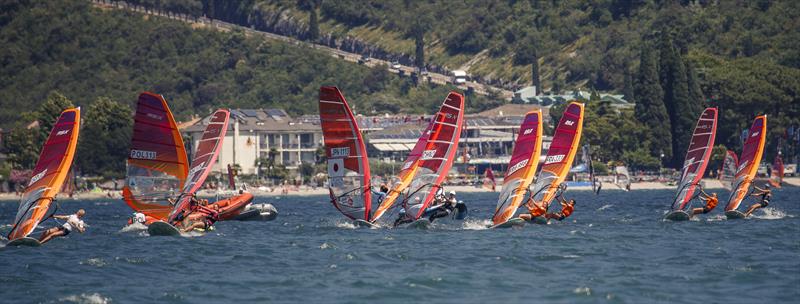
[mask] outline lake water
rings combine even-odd
[[[773,205],[747,220],[725,220],[721,213],[722,206],[708,215],[689,222],[666,222],[661,220],[675,191],[606,191],[597,196],[588,191],[571,191],[568,195],[579,200],[572,218],[549,225],[529,225],[520,229],[484,229],[498,196],[492,193],[462,194],[470,209],[470,218],[465,222],[437,223],[429,230],[395,229],[355,229],[322,197],[256,198],[256,202],[269,202],[277,207],[281,215],[273,222],[218,222],[217,230],[201,237],[148,237],[146,232],[121,230],[130,211],[121,200],[60,201],[61,208],[73,212],[79,208],[87,209],[88,232],[82,235],[75,233],[37,248],[0,248],[0,303],[44,302],[187,303],[254,302],[355,303],[378,302],[408,303],[541,302],[568,303],[746,303],[797,302],[800,298],[800,188],[788,187],[774,191]],[[0,203],[0,220],[6,234],[17,208],[17,202]]]

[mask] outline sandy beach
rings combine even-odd
[[[250,192],[257,196],[271,197],[288,196],[304,196],[327,195],[329,191],[325,188],[319,187],[313,188],[305,186],[301,186],[298,190],[293,190],[283,194],[278,188],[273,191],[262,191],[251,187]],[[77,193],[72,197],[75,199],[100,199],[107,198],[116,200],[121,198],[120,191],[112,191],[109,197],[108,192],[87,192]],[[676,186],[657,182],[638,182],[631,185],[631,191],[644,190],[654,190],[675,189]],[[447,186],[446,189],[462,193],[493,192],[489,189],[470,186],[460,185],[458,186]],[[703,179],[704,189],[723,189],[722,183],[716,179]],[[0,193],[0,200],[5,201],[18,201],[21,197],[13,193]],[[784,184],[793,186],[800,187],[800,177],[788,177],[784,179]],[[609,183],[604,183],[603,191],[622,191],[623,189]],[[201,190],[198,194],[202,197],[212,198],[216,196],[215,192],[207,190]],[[570,191],[590,191],[592,187],[586,186],[574,186],[569,188]],[[231,196],[230,192],[221,192],[219,196]],[[496,190],[500,190],[499,184]],[[66,198],[60,196],[61,200]]]

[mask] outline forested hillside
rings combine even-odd
[[[428,112],[439,104],[450,88],[444,87],[415,86],[408,80],[394,76],[380,68],[372,69],[339,60],[324,53],[276,42],[247,37],[241,32],[229,33],[203,29],[194,29],[185,23],[116,10],[102,10],[93,6],[89,1],[68,0],[64,1],[3,1],[0,10],[0,91],[3,106],[0,110],[0,127],[8,127],[20,118],[20,112],[33,111],[53,91],[59,92],[79,105],[88,106],[101,96],[132,106],[139,92],[146,90],[164,94],[179,119],[185,119],[191,114],[203,114],[221,106],[250,108],[281,107],[293,114],[313,113],[320,85],[335,85],[340,86],[359,113],[407,111],[417,113]],[[493,105],[478,97],[470,97],[470,107],[478,109]]]
[[[665,30],[677,38],[675,42],[683,54],[690,50],[726,59],[747,58],[800,69],[800,4],[796,1],[647,1],[643,0],[555,1],[418,1],[396,0],[369,1],[353,0],[258,0],[236,1],[198,0],[133,0],[129,2],[196,15],[203,15],[253,27],[328,44],[353,44],[354,51],[389,52],[399,58],[414,57],[421,48],[425,63],[433,67],[465,68],[472,74],[500,84],[528,84],[531,80],[531,64],[538,59],[541,80],[545,88],[583,85],[601,90],[619,90],[623,85],[625,74],[634,70],[641,46]]]

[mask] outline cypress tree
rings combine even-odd
[[[319,37],[320,31],[319,33],[319,28],[317,12],[316,8],[313,8],[309,10],[310,17],[308,35],[308,40],[312,42],[316,42]]]
[[[690,97],[686,70],[683,61],[668,34],[663,34],[660,49],[661,50],[660,63],[661,70],[660,75],[661,85],[664,91],[664,103],[668,112],[671,125],[673,156],[670,163],[672,167],[679,167],[683,162],[684,153],[682,153],[688,146],[697,117],[700,113],[695,111],[696,107],[694,107]]]
[[[635,99],[634,88],[632,76],[630,70],[626,69],[624,75],[623,92],[624,98],[632,103]]]
[[[694,112],[701,113],[705,105],[705,97],[700,87],[699,80],[694,66],[688,58],[685,62],[687,76],[688,86],[691,103]]]
[[[643,44],[641,52],[640,65],[634,89],[635,103],[635,116],[641,123],[647,127],[649,135],[647,136],[650,140],[650,153],[659,157],[662,152],[666,159],[671,158],[672,154],[671,137],[671,125],[667,111],[663,102],[664,94],[662,87],[660,87],[657,61],[651,45]]]

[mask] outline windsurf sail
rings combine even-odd
[[[614,168],[615,176],[615,185],[621,189],[628,191],[632,182],[629,171],[626,166],[617,166]]]
[[[329,191],[331,202],[337,210],[349,218],[354,220],[358,219],[369,220],[371,208],[370,173],[365,144],[356,120],[346,100],[338,88],[334,87],[321,87],[319,95],[319,110],[328,168],[329,182]]]
[[[131,208],[146,215],[159,219],[166,219],[172,207],[167,199],[176,197],[183,186],[187,176],[188,168],[188,161],[183,140],[173,116],[163,96],[147,92],[139,94],[134,121],[131,145],[127,161],[126,184],[123,188],[123,199]]]
[[[730,190],[732,187],[733,180],[735,176],[738,166],[738,157],[735,152],[731,150],[727,150],[723,163],[721,173],[719,177],[722,184],[724,188]]]
[[[575,156],[578,150],[580,140],[582,133],[582,127],[584,116],[584,105],[581,103],[571,102],[565,109],[557,126],[550,146],[540,173],[535,183],[531,189],[533,200],[538,203],[544,203],[544,206],[548,206],[557,193],[556,192],[560,185],[565,179],[570,169]]]
[[[542,117],[541,110],[527,112],[520,127],[519,135],[515,143],[508,169],[505,176],[496,208],[492,220],[494,225],[504,223],[513,217],[516,211],[523,202],[529,187],[532,182],[538,166],[542,143]]]
[[[438,191],[442,190],[441,184],[447,176],[454,160],[463,125],[464,97],[460,94],[451,92],[444,101],[440,111],[436,114],[432,123],[430,136],[426,141],[424,149],[417,160],[417,168],[411,183],[408,189],[409,193],[403,203],[406,211],[406,216],[413,220],[418,219],[429,205]]]
[[[754,122],[749,130],[739,161],[733,184],[731,193],[727,201],[725,211],[736,210],[749,191],[750,186],[757,173],[758,169],[763,153],[765,142],[767,119],[766,114],[755,118]]]
[[[582,148],[582,161],[586,164],[587,168],[587,172],[589,176],[589,179],[591,183],[593,193],[598,194],[600,193],[597,189],[597,182],[595,176],[594,169],[592,161],[590,144],[585,144]]]
[[[694,198],[694,194],[699,183],[703,177],[711,155],[715,138],[718,114],[716,108],[706,108],[701,114],[697,122],[686,154],[684,163],[678,185],[678,191],[671,207],[672,210],[684,210],[689,203]]]
[[[80,108],[71,108],[63,111],[55,123],[46,141],[43,146],[29,182],[22,196],[19,208],[11,230],[8,235],[8,240],[13,240],[26,237],[36,228],[39,223],[47,219],[51,204],[57,194],[60,190],[70,170],[74,156],[79,134],[80,120]]]
[[[492,168],[488,166],[484,173],[483,187],[495,191],[496,185],[495,177]]]
[[[777,188],[780,188],[784,175],[784,165],[781,156],[777,155],[774,160],[771,170],[770,179],[770,184]]]
[[[177,202],[169,215],[170,222],[173,222],[178,214],[182,213],[185,209],[189,207],[192,195],[202,186],[218,156],[228,127],[230,112],[225,109],[221,109],[213,113],[199,142],[184,184]]]
[[[426,128],[422,132],[415,145],[410,152],[405,161],[398,175],[397,180],[379,206],[375,211],[372,216],[371,222],[375,222],[384,215],[386,211],[390,209],[397,201],[401,194],[407,189],[415,175],[416,171],[419,167],[417,162],[425,149],[428,139],[431,135],[434,124],[434,120],[437,116],[433,116]]]

